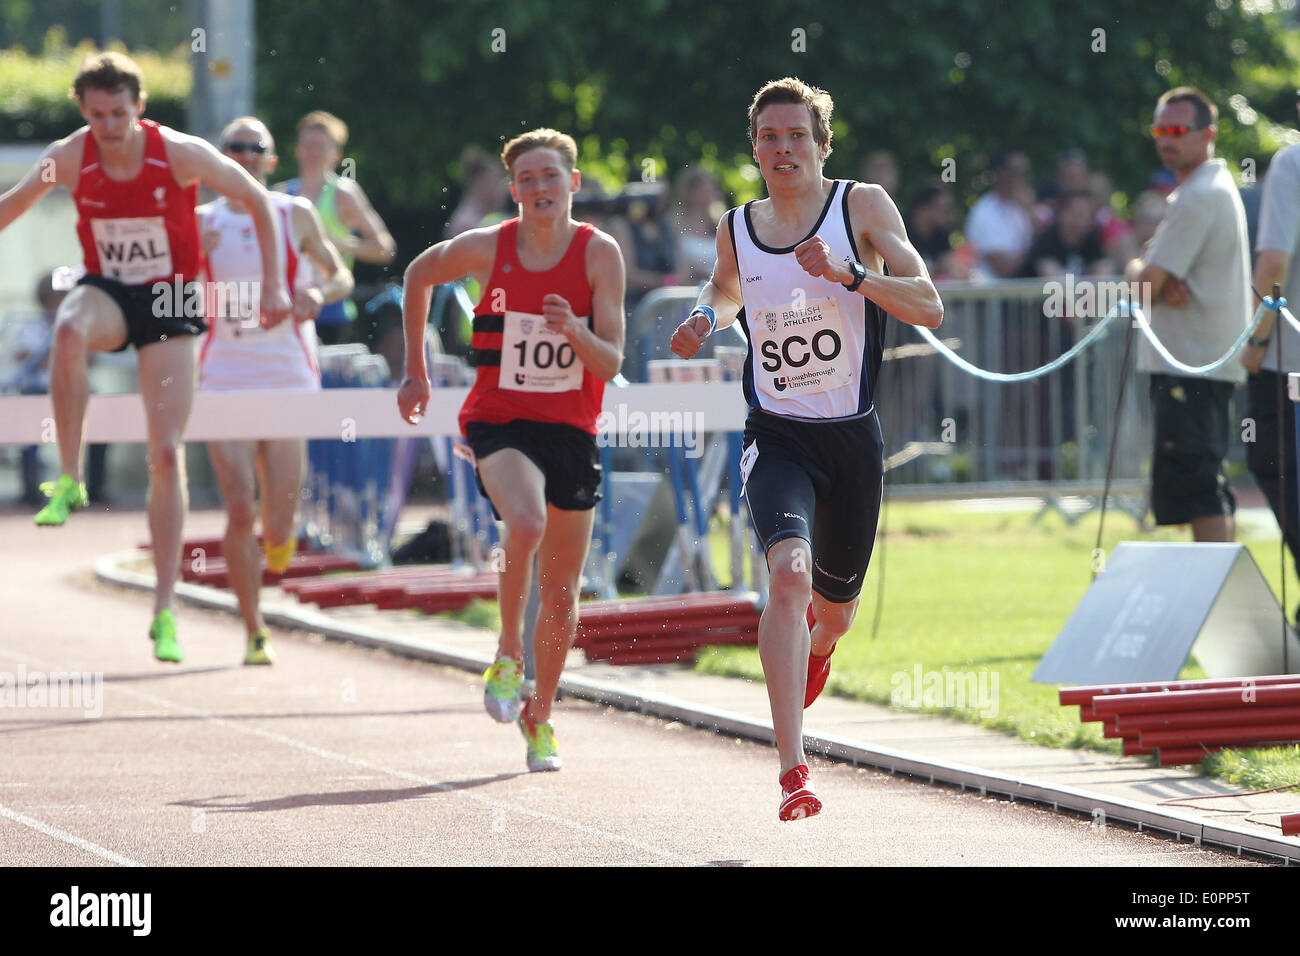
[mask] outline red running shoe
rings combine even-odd
[[[809,772],[806,765],[800,765],[793,768],[781,778],[782,798],[779,810],[779,818],[783,821],[790,821],[802,819],[816,815],[822,808],[822,803],[809,786]]]
[[[831,654],[821,657],[814,655],[810,651],[804,708],[808,709],[822,692],[829,676]],[[816,622],[813,613],[811,603],[806,614],[810,631]]]

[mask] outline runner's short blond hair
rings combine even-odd
[[[326,111],[316,110],[304,115],[297,124],[297,131],[299,135],[306,129],[317,128],[323,130],[335,143],[337,147],[341,150],[346,146],[349,135],[349,129],[345,122],[336,116]]]
[[[559,151],[570,173],[575,168],[578,152],[576,143],[572,136],[551,128],[540,128],[522,134],[507,142],[501,154],[502,161],[508,173],[513,176],[513,165],[518,158],[528,151],[539,148],[549,148]]]

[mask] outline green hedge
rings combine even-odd
[[[62,29],[54,28],[47,33],[44,50],[32,55],[20,48],[0,51],[0,142],[45,142],[62,137],[84,124],[70,91],[73,79],[86,56],[97,51],[91,42],[67,47]],[[186,113],[193,83],[188,48],[180,48],[168,56],[149,51],[133,52],[116,48],[132,57],[143,70],[148,97],[146,115],[166,125],[185,129]]]

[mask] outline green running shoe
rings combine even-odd
[[[527,764],[530,771],[535,772],[553,771],[561,769],[562,763],[555,740],[553,727],[550,721],[536,723],[531,720],[525,707],[519,715],[518,724],[525,738],[527,746],[526,753]]]
[[[520,713],[521,699],[520,690],[523,677],[523,664],[521,660],[499,656],[485,672],[484,707],[496,722],[509,723],[517,719]]]
[[[276,659],[275,654],[270,642],[269,633],[265,628],[254,633],[249,639],[246,654],[243,663],[247,665],[273,665]]]
[[[39,526],[59,526],[65,523],[71,511],[85,507],[88,503],[86,486],[67,474],[62,474],[57,481],[41,483],[40,489],[50,500],[35,517],[35,523]]]
[[[176,624],[173,612],[169,609],[164,609],[155,616],[150,628],[150,636],[155,645],[154,655],[157,660],[180,663],[183,659],[183,655],[176,638]]]

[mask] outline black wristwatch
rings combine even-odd
[[[861,263],[855,261],[848,264],[854,276],[854,281],[843,284],[847,291],[852,292],[856,292],[859,287],[867,276],[867,271]]]
[[[1267,347],[1271,341],[1271,337],[1258,338],[1252,335],[1248,339],[1248,345],[1255,347]]]

